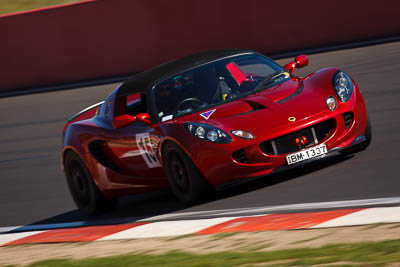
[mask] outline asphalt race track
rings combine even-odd
[[[296,73],[303,75],[326,66],[337,66],[352,76],[362,90],[372,122],[373,130],[373,141],[369,149],[352,157],[345,158],[338,155],[290,171],[267,177],[212,195],[202,204],[185,209],[169,192],[159,192],[137,196],[126,197],[121,200],[117,211],[98,217],[109,220],[160,215],[172,212],[184,212],[231,209],[318,202],[396,197],[400,195],[400,41],[381,45],[324,53],[310,56],[310,65]],[[68,191],[64,176],[60,168],[61,131],[64,123],[71,116],[82,109],[103,99],[117,84],[107,85],[0,99],[0,227],[33,224],[60,223],[81,221],[85,219],[76,209]],[[277,61],[282,64],[290,60],[286,59]]]

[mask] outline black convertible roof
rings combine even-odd
[[[120,86],[118,90],[117,95],[121,96],[124,95],[129,95],[135,93],[139,93],[144,92],[148,89],[149,85],[152,85],[164,78],[166,78],[182,72],[190,68],[209,62],[227,57],[241,54],[246,53],[257,53],[251,50],[231,49],[223,49],[221,50],[215,50],[202,52],[194,54],[172,61],[162,64],[135,75],[126,81]]]

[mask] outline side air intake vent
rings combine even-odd
[[[104,141],[98,140],[97,141],[93,141],[89,143],[89,151],[94,158],[102,165],[105,167],[115,171],[120,172],[122,171],[114,162],[110,160],[104,150],[105,149],[105,145]]]
[[[237,150],[239,151],[235,151],[232,155],[233,159],[238,162],[241,163],[245,164],[249,164],[250,162],[245,155],[244,150]]]
[[[252,108],[254,110],[258,110],[265,109],[266,107],[266,106],[262,104],[257,102],[251,101],[246,100],[245,102],[249,104]]]
[[[343,116],[346,130],[347,129],[352,125],[352,124],[354,120],[354,113],[352,112],[346,112],[348,113],[344,113]]]

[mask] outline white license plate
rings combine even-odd
[[[322,145],[315,146],[311,148],[300,151],[286,156],[286,160],[288,164],[289,165],[301,162],[302,161],[313,158],[318,157],[327,153],[327,149],[325,144],[320,144]]]

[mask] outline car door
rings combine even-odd
[[[163,169],[157,154],[159,150],[157,150],[160,139],[152,126],[141,121],[136,121],[124,127],[120,128],[111,127],[104,132],[104,134],[107,138],[106,142],[108,149],[112,154],[112,156],[117,162],[124,172],[135,177],[156,178],[165,177]],[[116,110],[114,117],[125,113],[134,116],[132,113],[143,112],[143,107],[140,105],[145,105],[140,98],[133,102],[128,108],[124,108],[120,102],[123,101],[126,106],[126,96],[125,99],[120,99],[115,102],[117,106],[120,106],[120,111],[117,111],[118,107],[113,110]]]

